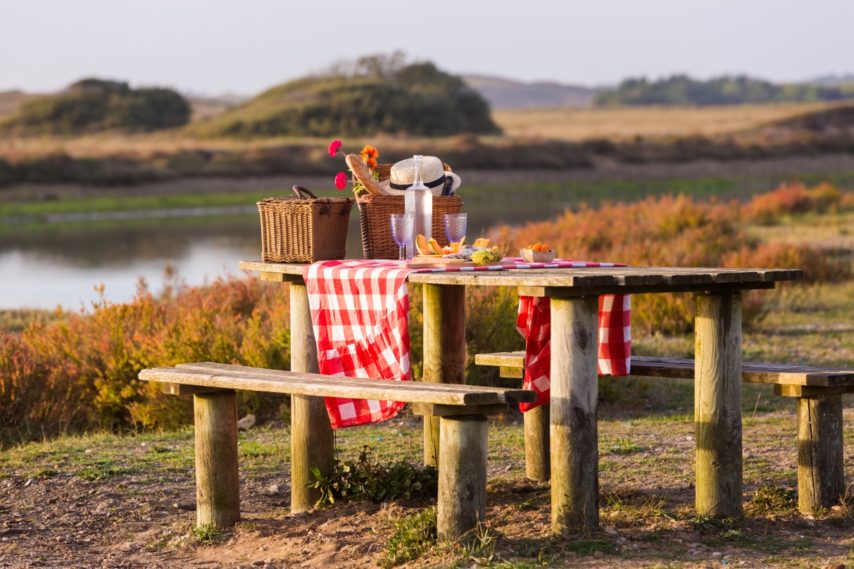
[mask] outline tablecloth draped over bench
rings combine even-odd
[[[407,277],[411,272],[441,272],[555,268],[608,267],[615,264],[557,260],[550,263],[526,263],[521,259],[506,259],[499,265],[410,269],[405,262],[386,260],[361,260],[321,261],[308,266],[304,273],[313,327],[318,349],[319,370],[321,374],[403,381],[411,380],[408,316],[409,304]],[[526,370],[524,387],[539,392],[538,403],[524,406],[523,411],[548,401],[549,385],[549,300],[521,297],[517,327],[526,339]],[[628,374],[630,350],[629,297],[607,295],[600,298],[599,331],[599,374],[622,375]],[[325,398],[332,428],[338,428],[382,421],[394,417],[405,405],[401,402],[336,398]]]

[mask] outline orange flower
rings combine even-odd
[[[362,150],[361,153],[362,158],[367,162],[370,159],[375,159],[379,157],[379,151],[374,147],[370,145],[365,145]]]
[[[372,157],[368,157],[366,162],[368,166],[371,170],[376,170],[378,165],[378,164],[376,159]]]

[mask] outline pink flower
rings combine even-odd
[[[330,157],[334,157],[341,148],[343,146],[343,142],[339,139],[335,139],[329,144],[328,151]]]
[[[335,184],[338,189],[341,190],[345,189],[347,185],[347,177],[346,173],[342,171],[338,173],[335,177]]]

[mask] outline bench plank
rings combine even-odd
[[[854,370],[826,369],[808,366],[743,362],[742,367],[743,382],[750,383],[785,385],[795,385],[809,387],[854,387]],[[640,376],[694,379],[694,360],[690,359],[632,356],[631,363],[632,375]],[[477,354],[474,362],[479,365],[516,369],[522,369],[524,365],[524,351]]]
[[[491,405],[534,401],[537,395],[531,391],[460,385],[425,384],[420,382],[381,381],[375,380],[326,376],[319,374],[302,373],[205,363],[201,364],[182,365],[174,368],[158,368],[142,370],[139,376],[141,380],[224,389],[229,389],[324,397],[342,397],[401,401],[412,403],[429,403],[451,405]]]
[[[202,371],[214,371],[238,376],[249,375],[264,377],[288,377],[296,373],[282,370],[263,369],[231,364],[223,364],[210,362],[198,363],[178,364],[175,368]],[[393,382],[402,389],[410,389],[421,391],[426,389],[444,391],[457,394],[463,391],[467,393],[496,393],[496,387],[484,386],[449,384],[445,383],[427,384],[420,382],[406,381],[408,382]],[[350,384],[362,387],[366,381],[385,381],[360,378],[353,378],[342,376],[329,376],[321,374],[298,374],[302,376],[314,376],[305,381],[318,381],[326,387],[331,379],[337,383]],[[512,398],[520,396],[517,392],[524,391],[517,388],[503,388],[503,396]],[[527,401],[528,395],[521,395]]]

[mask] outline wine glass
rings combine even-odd
[[[406,245],[412,239],[412,235],[414,224],[414,214],[410,213],[402,214],[390,214],[390,222],[392,238],[398,246],[399,260],[406,260]]]
[[[454,214],[445,214],[444,219],[444,224],[445,234],[449,242],[453,243],[461,241],[466,234],[467,228],[467,213],[456,213]]]

